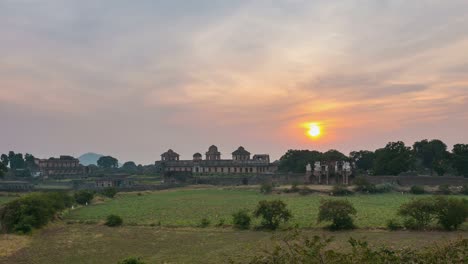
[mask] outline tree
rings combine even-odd
[[[280,159],[279,170],[284,172],[305,173],[307,163],[313,164],[316,161],[320,161],[322,157],[321,153],[317,151],[303,150],[288,150]]]
[[[413,150],[415,157],[421,160],[424,167],[429,169],[432,176],[434,169],[441,177],[445,173],[447,165],[447,160],[449,156],[449,152],[447,150],[447,146],[440,140],[433,140],[429,141],[426,139],[421,141],[415,142],[413,146]]]
[[[8,155],[9,165],[10,163],[10,168],[13,170],[21,169],[25,169],[26,168],[24,158],[23,160],[23,155],[20,153],[16,153],[12,151],[10,151]]]
[[[86,190],[81,190],[79,191],[78,191],[74,194],[75,200],[78,204],[83,205],[89,204],[92,200],[94,197],[94,192]]]
[[[357,169],[362,171],[369,172],[373,167],[374,162],[375,158],[375,153],[371,151],[363,150],[359,151],[354,151],[350,153],[350,157],[351,161],[355,164]]]
[[[4,154],[3,153],[0,157],[1,162],[6,166],[10,165],[9,164],[9,160],[8,155]]]
[[[453,167],[457,170],[458,174],[464,176],[464,177],[468,177],[468,144],[455,144],[453,148],[453,154],[452,158],[453,162]]]
[[[112,214],[107,216],[105,224],[106,225],[110,227],[114,227],[122,225],[123,221],[121,217],[117,215]]]
[[[8,170],[7,166],[2,162],[0,160],[0,178],[3,178],[5,174]]]
[[[234,227],[240,229],[244,230],[250,228],[251,220],[251,218],[247,210],[239,210],[232,215]]]
[[[435,198],[436,217],[439,223],[444,229],[449,230],[455,230],[462,224],[463,224],[468,217],[468,200],[464,199],[450,198],[440,196]]]
[[[321,160],[324,161],[346,161],[349,159],[344,154],[336,150],[332,149],[331,149],[321,155]]]
[[[406,217],[405,226],[411,229],[421,229],[427,227],[432,221],[436,212],[436,207],[433,198],[429,197],[425,198],[421,198],[413,200],[407,203],[401,205],[398,214],[404,217]]]
[[[384,148],[376,150],[375,155],[375,159],[373,168],[375,175],[397,175],[410,169],[413,163],[413,159],[412,153],[410,147],[406,147],[404,143],[400,141],[396,142],[391,142],[387,144]]]
[[[126,162],[122,165],[122,170],[123,170],[130,173],[134,173],[138,171],[138,166],[134,163],[136,162],[130,161]]]
[[[286,208],[286,204],[280,200],[274,200],[270,201],[264,200],[259,202],[253,214],[256,217],[262,217],[262,227],[273,230],[276,230],[279,226],[281,222],[287,222],[292,216],[290,211]]]
[[[332,230],[354,229],[354,224],[352,216],[356,215],[357,211],[349,201],[345,200],[322,200],[319,210],[318,219],[318,223],[325,221],[330,221],[333,223],[328,227]]]
[[[111,168],[117,168],[118,166],[118,160],[115,158],[111,156],[103,156],[98,159],[97,164],[99,167],[108,169]]]

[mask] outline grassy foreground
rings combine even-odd
[[[256,253],[273,245],[272,240],[273,233],[267,232],[245,231],[238,231],[228,228],[224,229],[218,228],[197,229],[191,228],[165,228],[138,226],[128,226],[116,228],[111,228],[100,225],[93,225],[56,223],[34,234],[24,246],[13,253],[6,255],[0,255],[0,263],[9,263],[24,264],[28,263],[47,264],[51,263],[114,264],[123,258],[130,256],[142,257],[147,263],[226,263],[229,258],[234,260],[241,261]],[[467,232],[396,232],[360,230],[345,232],[328,232],[320,230],[304,230],[307,235],[322,235],[331,236],[335,238],[330,247],[341,250],[347,247],[348,238],[364,239],[372,245],[379,245],[384,244],[399,247],[422,247],[462,237],[468,237]],[[18,241],[11,236],[1,235],[0,244],[10,246]],[[285,232],[278,232],[273,235],[281,235]]]
[[[225,219],[225,224],[231,224],[231,214],[242,208],[253,209],[260,200],[267,199],[280,199],[286,202],[293,216],[289,226],[297,226],[301,228],[311,228],[324,226],[317,224],[317,213],[320,202],[322,198],[337,199],[347,199],[352,202],[357,210],[356,223],[359,228],[374,228],[385,227],[387,221],[392,218],[398,218],[396,213],[401,204],[419,196],[407,194],[394,193],[374,195],[355,195],[347,197],[333,197],[317,194],[303,196],[296,194],[280,194],[262,195],[257,190],[209,188],[211,189],[183,189],[155,192],[129,193],[122,193],[112,200],[73,210],[66,216],[66,220],[73,221],[86,221],[101,222],[110,214],[116,214],[122,217],[127,225],[154,225],[160,222],[162,226],[171,227],[196,227],[202,218],[210,219],[212,226],[218,223],[221,219]]]

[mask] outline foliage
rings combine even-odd
[[[268,182],[265,182],[264,184],[263,182],[260,188],[260,193],[265,194],[271,194],[273,189],[272,183]]]
[[[421,160],[424,167],[430,169],[431,174],[432,176],[434,169],[441,176],[446,172],[445,163],[449,156],[449,152],[447,150],[447,145],[440,140],[434,140],[428,141],[426,138],[425,140],[419,141],[414,143],[413,149],[415,156]]]
[[[334,185],[332,191],[331,195],[336,196],[345,196],[352,195],[353,193],[352,191],[348,190],[348,188],[344,185]]]
[[[271,263],[280,264],[294,264],[307,263],[311,264],[334,263],[350,264],[381,263],[464,263],[468,257],[468,239],[461,239],[445,244],[436,245],[417,250],[405,248],[403,249],[394,249],[386,246],[374,248],[370,247],[367,242],[349,238],[350,250],[334,250],[330,249],[330,244],[334,239],[316,236],[311,237],[302,236],[297,232],[287,235],[276,243],[273,249],[264,251],[261,255],[256,255],[246,262],[252,264],[267,264]]]
[[[124,171],[128,173],[134,173],[138,172],[138,167],[135,162],[131,161],[128,161],[123,164],[121,169]]]
[[[118,262],[118,264],[144,264],[146,263],[142,261],[141,258],[130,257],[128,258],[127,258],[123,260]]]
[[[375,190],[374,188],[375,193],[386,193],[394,191],[397,188],[395,184],[390,183],[386,182],[388,183],[384,183],[375,185]]]
[[[215,225],[218,227],[223,227],[225,224],[225,220],[226,219],[222,218],[220,219],[219,219],[217,224]]]
[[[310,164],[314,164],[315,161],[320,161],[322,157],[321,153],[317,151],[303,150],[289,150],[280,158],[279,169],[280,171],[287,172],[301,173],[305,173],[306,165],[310,163]]]
[[[66,208],[71,206],[73,201],[71,197],[65,193],[57,192],[51,192],[47,193],[35,193],[27,195],[6,203],[0,210],[0,219],[2,231],[9,233],[13,232],[24,233],[29,233],[34,228],[40,228],[45,225],[51,220],[53,219],[56,213],[65,209]]]
[[[429,197],[423,198],[415,199],[407,203],[401,205],[398,214],[406,218],[405,227],[412,229],[423,229],[427,227],[431,223],[434,218],[434,214],[436,213],[436,207],[433,198]]]
[[[100,193],[105,196],[109,198],[114,198],[115,196],[118,192],[116,188],[112,187],[106,187],[108,188],[104,188]]]
[[[373,169],[375,175],[397,175],[410,169],[413,163],[412,154],[410,147],[406,147],[404,143],[400,141],[396,142],[391,142],[387,144],[384,148],[376,150],[375,155],[375,159]]]
[[[211,223],[209,219],[205,218],[202,218],[200,221],[199,225],[197,226],[203,228],[204,228],[208,227]]]
[[[461,175],[465,177],[468,177],[468,144],[457,144],[455,145],[454,145],[452,153],[453,153],[453,159],[452,157],[453,166],[457,171],[459,175]]]
[[[251,218],[247,210],[245,209],[235,212],[232,216],[232,221],[234,225],[235,228],[245,230],[250,228],[251,220]]]
[[[410,189],[410,193],[417,195],[424,194],[425,192],[425,190],[423,186],[415,185],[413,185]]]
[[[85,190],[82,190],[75,192],[74,196],[76,203],[80,204],[81,205],[86,205],[90,203],[94,197],[94,193],[93,191]]]
[[[375,185],[370,183],[366,178],[362,177],[357,177],[353,182],[353,183],[356,187],[355,186],[355,191],[363,193],[375,193],[376,191],[376,187]]]
[[[110,168],[117,168],[118,166],[118,160],[115,158],[111,156],[103,156],[99,158],[97,162],[97,165],[101,168],[109,169]]]
[[[386,225],[388,230],[394,231],[402,229],[403,227],[398,220],[394,219],[390,219],[387,221],[387,225]]]
[[[276,230],[279,226],[281,222],[287,223],[292,216],[291,212],[286,208],[286,204],[280,200],[274,200],[270,201],[264,200],[259,202],[256,208],[253,213],[255,217],[262,217],[262,221],[261,223],[262,227],[273,230]]]
[[[110,227],[112,227],[121,226],[123,224],[123,220],[120,216],[112,214],[108,216],[107,216],[105,224],[106,225]]]
[[[318,221],[319,223],[325,221],[330,221],[333,223],[328,227],[332,230],[354,229],[354,222],[352,216],[356,215],[357,211],[349,201],[345,200],[322,200],[319,208]]]
[[[355,165],[358,170],[369,172],[373,167],[373,165],[375,158],[375,153],[371,151],[362,150],[360,151],[354,151],[350,153],[350,159]]]
[[[3,178],[5,174],[8,170],[7,166],[1,161],[0,162],[0,178]]]
[[[438,188],[438,192],[442,194],[447,195],[451,194],[450,186],[446,184],[442,184],[444,185],[439,185]]]
[[[468,183],[467,185],[463,185],[461,189],[461,192],[459,193],[466,195],[468,195]]]
[[[305,195],[312,194],[314,191],[306,186],[304,186],[304,187],[300,189],[298,193],[301,195]]]
[[[456,230],[461,224],[465,222],[465,221],[468,216],[468,200],[464,199],[451,198],[441,197],[435,197],[435,206],[436,210],[435,214],[439,224],[446,230]]]
[[[346,161],[349,159],[344,154],[336,150],[332,149],[326,152],[322,153],[321,157],[321,161],[327,161],[331,162],[334,161]]]

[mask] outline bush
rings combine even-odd
[[[445,184],[441,185],[439,185],[438,190],[438,192],[442,194],[447,195],[451,194],[451,191],[449,185]]]
[[[117,215],[109,215],[106,219],[105,225],[106,225],[110,227],[114,227],[119,226],[123,224],[123,221],[121,217]]]
[[[387,229],[393,231],[395,231],[403,228],[403,227],[398,221],[394,219],[391,219],[387,221]]]
[[[144,264],[146,263],[142,261],[141,258],[140,258],[131,257],[127,258],[117,263],[120,264]]]
[[[424,194],[425,192],[425,190],[423,186],[413,185],[410,190],[410,193],[417,195]]]
[[[29,194],[9,202],[4,205],[0,210],[0,219],[2,231],[7,233],[16,232],[22,234],[30,233],[34,228],[40,228],[45,225],[54,218],[55,215],[60,211],[72,205],[72,198],[65,193],[55,192],[49,192],[47,193],[37,193]]]
[[[239,211],[235,213],[232,215],[234,227],[240,229],[245,230],[250,228],[251,220],[251,218],[247,210],[239,210]]]
[[[271,183],[267,182],[268,183],[263,183],[260,188],[260,193],[265,194],[271,194],[273,189],[273,187]]]
[[[307,195],[313,193],[313,192],[314,191],[309,188],[305,186],[306,187],[304,187],[299,190],[299,194],[302,195]]]
[[[109,188],[104,188],[101,192],[102,195],[107,197],[110,198],[114,198],[115,196],[118,192],[116,188],[112,187],[107,187]]]
[[[354,185],[356,186],[355,189],[356,192],[367,193],[375,193],[375,185],[370,183],[368,180],[362,177],[357,177],[353,182]]]
[[[374,193],[388,193],[394,191],[396,188],[395,184],[389,183],[381,183],[383,184],[379,184],[375,185]]]
[[[209,226],[211,222],[206,218],[202,218],[198,226],[198,227],[205,228]]]
[[[332,191],[331,195],[334,196],[345,196],[352,195],[353,193],[352,191],[348,190],[348,188],[346,186],[342,185],[334,185]]]
[[[407,203],[401,205],[398,214],[406,218],[405,223],[405,227],[409,229],[422,229],[427,227],[431,222],[434,218],[434,216],[436,209],[433,198],[418,198],[420,199],[415,199]]]
[[[461,194],[468,195],[468,185],[464,185],[461,190]]]
[[[222,218],[220,220],[219,218],[217,225],[216,223],[216,227],[223,227],[225,224],[225,220],[226,219]]]
[[[90,203],[94,197],[94,192],[86,190],[80,190],[82,191],[77,191],[74,195],[76,203],[80,204],[81,205],[86,205]]]
[[[255,217],[262,217],[261,227],[273,230],[275,230],[278,228],[281,222],[287,223],[292,216],[290,211],[286,208],[286,204],[280,200],[275,200],[269,201],[263,200],[258,203],[257,207],[253,213]]]
[[[435,200],[436,218],[438,222],[444,229],[449,230],[455,230],[462,224],[463,224],[468,216],[468,201],[464,199],[452,198],[440,197],[436,197]]]
[[[352,216],[357,214],[357,212],[353,206],[349,201],[345,200],[322,200],[319,209],[318,222],[329,221],[333,223],[328,227],[332,230],[338,230],[351,229],[355,228]]]

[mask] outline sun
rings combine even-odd
[[[319,125],[315,123],[311,123],[310,125],[309,123],[308,129],[309,129],[307,133],[308,133],[308,135],[315,138],[316,137],[320,136],[321,132],[320,126]]]

